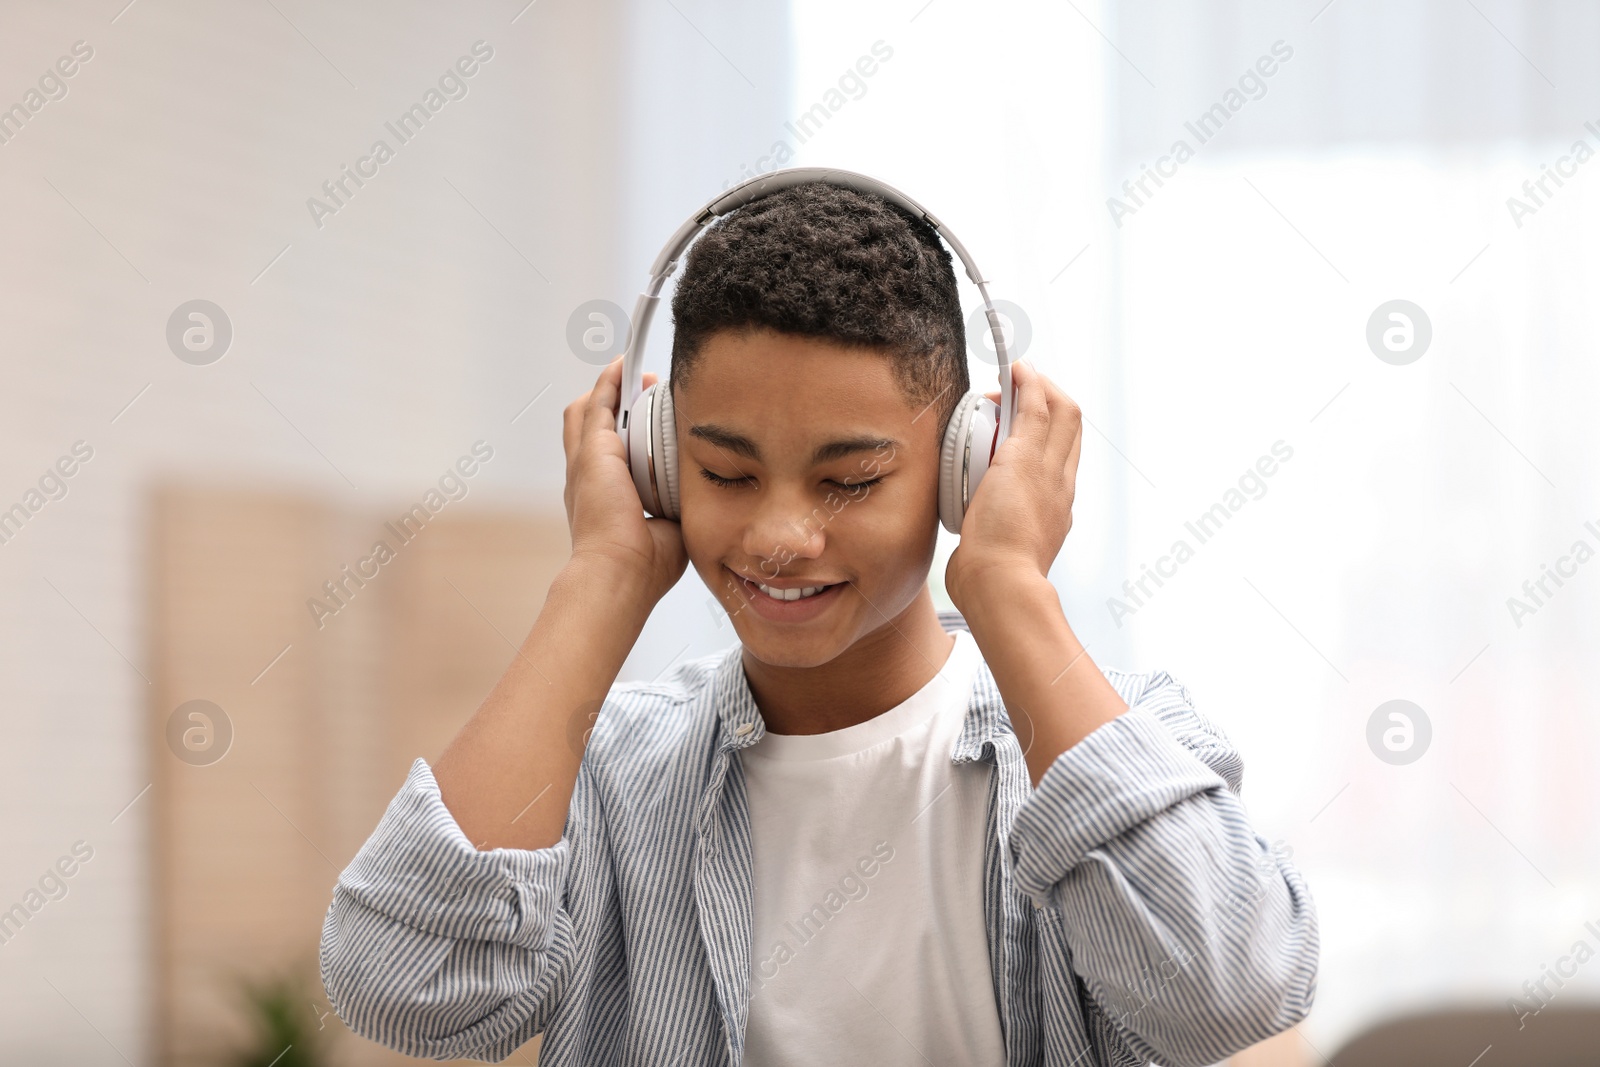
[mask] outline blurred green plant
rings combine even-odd
[[[231,1067],[329,1067],[332,1061],[329,1050],[332,1031],[325,1027],[315,1005],[321,994],[320,982],[313,988],[299,969],[263,980],[238,979],[240,996],[246,1006],[254,1032],[253,1043],[230,1058]]]

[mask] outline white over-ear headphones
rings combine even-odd
[[[691,242],[712,220],[760,198],[800,184],[821,181],[876,195],[902,208],[933,227],[956,254],[983,299],[999,368],[1001,401],[998,407],[976,390],[966,394],[951,415],[943,441],[940,462],[939,517],[946,530],[959,534],[964,514],[1001,441],[1009,436],[1016,403],[1001,320],[978,268],[959,240],[927,210],[893,187],[855,172],[824,168],[790,168],[749,179],[713,199],[679,228],[652,265],[647,285],[636,306],[623,364],[623,399],[617,428],[629,457],[631,473],[645,510],[652,516],[676,520],[680,517],[676,429],[669,381],[643,388],[643,355],[648,328],[663,286]]]

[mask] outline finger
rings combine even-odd
[[[1047,457],[1056,469],[1064,471],[1070,480],[1075,469],[1083,435],[1084,422],[1080,406],[1068,394],[1050,382],[1052,422],[1051,439],[1047,449]]]
[[[585,452],[583,445],[583,425],[591,394],[587,392],[569,408],[563,427],[565,454],[566,459],[563,492],[563,501],[569,525],[574,517],[575,499]]]
[[[1065,475],[1069,486],[1075,487],[1075,480],[1080,461],[1083,436],[1081,430],[1074,437],[1067,457],[1064,464]]]
[[[1083,436],[1080,432],[1074,439],[1067,458],[1064,462],[1064,480],[1066,512],[1066,531],[1070,533],[1073,523],[1073,515],[1072,510],[1076,493],[1076,475],[1079,464]]]
[[[1019,362],[1012,364],[1013,387],[1017,408],[1011,431],[1012,436],[1021,438],[1029,442],[1036,452],[1042,452],[1048,434],[1050,415],[1044,391],[1040,387],[1038,374],[1029,364]]]
[[[580,441],[584,415],[591,393],[586,392],[567,405],[563,412],[563,425],[562,430],[563,448],[569,464],[576,453]]]
[[[1022,381],[1033,367],[1018,360],[1013,360],[1007,365],[1011,372],[1011,388],[1018,399],[1018,410],[1021,410],[1022,391],[1019,387]],[[1000,389],[991,389],[983,396],[995,401],[995,406],[1000,406]],[[1015,372],[1019,365],[1023,369],[1021,375]]]
[[[565,471],[563,491],[563,502],[569,526],[573,519],[573,500],[574,476],[581,437],[583,416],[590,394],[585,393],[566,406],[563,412],[563,423],[562,432],[565,461]]]
[[[583,434],[587,436],[593,433],[616,429],[616,414],[621,394],[622,358],[617,356],[601,373],[591,393],[584,413],[583,424]]]
[[[1044,393],[1050,416],[1050,426],[1044,449],[1044,457],[1049,469],[1055,471],[1065,470],[1071,453],[1082,432],[1082,420],[1081,409],[1060,387],[1043,375],[1037,375],[1039,389]]]
[[[994,402],[998,407],[1001,397],[1001,393],[999,389],[986,390],[982,395],[986,398]],[[1016,365],[1014,362],[1008,365],[1013,367]]]
[[[586,392],[566,407],[563,413],[563,446],[565,458],[565,469],[563,493],[563,501],[569,525],[573,520],[574,491],[575,479],[579,461],[583,418],[590,395]]]

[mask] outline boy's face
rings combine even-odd
[[[719,331],[706,341],[685,384],[675,386],[681,528],[689,560],[729,613],[746,652],[772,667],[812,667],[827,663],[904,612],[922,590],[931,564],[936,542],[940,402],[926,408],[909,400],[888,358],[871,348],[853,348],[764,329],[745,332]],[[822,592],[796,600],[782,599],[784,592],[819,587]]]

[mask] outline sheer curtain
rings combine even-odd
[[[1126,366],[1129,450],[1151,476],[1130,495],[1131,572],[1177,537],[1279,439],[1295,452],[1128,624],[1141,655],[1175,665],[1246,751],[1251,808],[1270,836],[1288,839],[1310,878],[1323,918],[1323,974],[1307,1037],[1324,1052],[1369,1022],[1415,1008],[1467,1002],[1499,1008],[1582,938],[1600,909],[1593,819],[1600,793],[1586,768],[1600,736],[1584,681],[1596,647],[1600,572],[1567,559],[1565,584],[1523,591],[1583,541],[1600,550],[1595,463],[1593,326],[1595,182],[1578,161],[1600,147],[1581,100],[1593,100],[1594,9],[1568,5],[1339,4],[1286,10],[1243,4],[1172,9],[1129,4],[1117,14],[1117,41],[1165,92],[1118,64],[1115,94],[1122,112],[1112,174],[1139,175],[1169,136],[1197,142],[1180,119],[1201,115],[1280,41],[1294,54],[1118,231],[1118,358]],[[1432,340],[1412,363],[1386,363],[1368,343],[1368,322],[1381,305],[1403,298],[1424,311]],[[1411,763],[1385,763],[1369,740],[1369,721],[1391,699],[1414,702],[1431,725],[1431,739]],[[1600,972],[1579,971],[1556,995],[1568,1004],[1600,991]],[[1569,176],[1531,195],[1522,187],[1558,165]]]
[[[1574,143],[1600,152],[1592,63],[1597,17],[1579,5],[1311,3],[972,5],[936,0],[870,10],[807,4],[796,12],[796,109],[809,105],[872,40],[891,42],[895,57],[798,155],[884,175],[944,214],[1033,329],[1031,357],[1080,401],[1088,418],[1075,526],[1055,576],[1070,618],[1100,664],[1174,673],[1246,756],[1246,803],[1263,836],[1288,842],[1310,880],[1323,922],[1323,971],[1306,1039],[1325,1054],[1366,1025],[1413,1008],[1473,1002],[1498,1010],[1582,938],[1599,913],[1595,700],[1585,683],[1596,657],[1600,570],[1575,543],[1600,553],[1593,317],[1596,165]],[[1396,299],[1411,303],[1412,351],[1384,349],[1385,312],[1369,345],[1369,320]],[[1409,701],[1410,750],[1385,747],[1392,700]],[[1565,981],[1558,1003],[1600,993],[1600,963]],[[1561,166],[1535,204],[1522,186]]]

